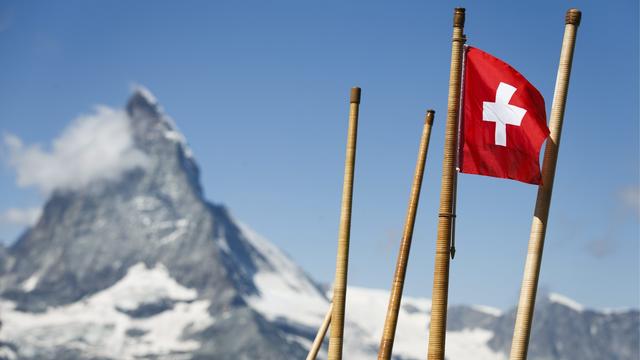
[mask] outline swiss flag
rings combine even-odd
[[[467,47],[465,64],[463,88],[463,99],[459,159],[460,172],[517,180],[532,184],[541,184],[539,158],[540,147],[550,132],[547,125],[544,99],[537,89],[511,66],[487,53],[472,47]]]

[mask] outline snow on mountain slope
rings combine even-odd
[[[345,350],[350,359],[371,359],[377,352],[383,327],[389,296],[389,292],[385,290],[378,290],[355,287],[350,287],[347,292],[345,342]],[[431,304],[431,299],[404,296],[400,310],[393,354],[404,359],[422,359],[426,356],[428,339],[428,332]],[[452,360],[500,360],[504,358],[502,354],[495,352],[487,345],[493,335],[491,331],[476,328],[459,331],[449,331],[446,345],[447,359]]]
[[[264,267],[254,275],[253,280],[260,294],[250,296],[247,300],[251,306],[270,320],[284,319],[300,325],[314,327],[318,325],[318,319],[322,319],[328,306],[328,300],[303,272],[301,268],[285,255],[278,248],[245,225],[241,224],[241,228],[247,239],[268,261],[268,267]]]
[[[187,353],[198,348],[198,342],[186,339],[185,334],[197,332],[211,325],[213,321],[207,310],[211,303],[206,300],[196,300],[197,291],[184,287],[176,282],[162,265],[149,269],[142,263],[138,263],[129,269],[125,277],[111,287],[73,304],[50,308],[41,313],[22,312],[15,310],[15,304],[9,301],[0,301],[0,312],[2,316],[3,327],[11,330],[0,333],[0,340],[16,344],[20,349],[22,356],[37,356],[41,349],[51,349],[59,346],[72,347],[90,356],[114,357],[128,359],[138,356],[169,356],[176,358],[181,353]],[[143,312],[146,306],[148,312],[163,310],[155,316],[146,316]]]
[[[560,304],[570,308],[575,311],[580,312],[584,311],[585,307],[581,304],[572,299],[569,298],[563,295],[555,293],[550,293],[548,296],[549,300],[554,303]]]
[[[370,359],[376,356],[384,322],[390,292],[384,290],[349,287],[347,293],[344,353],[346,358],[356,360]],[[287,323],[308,326],[315,332],[322,321],[329,306],[329,301],[323,297],[313,296],[312,293],[301,291],[290,284],[296,284],[295,280],[286,285],[277,273],[258,273],[255,279],[261,289],[261,296],[251,299],[250,304],[269,319],[279,320]],[[394,355],[407,359],[423,359],[427,349],[428,328],[431,305],[430,299],[404,296],[401,307],[394,351]],[[503,354],[494,351],[487,345],[493,334],[490,330],[477,328],[449,332],[447,342],[447,359],[452,360],[500,360],[505,358]],[[298,339],[302,345],[309,346],[309,339]],[[322,351],[319,356],[320,360],[326,357],[326,352]],[[283,255],[279,251],[275,257]],[[291,261],[283,257],[286,262]]]

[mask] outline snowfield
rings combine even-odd
[[[188,352],[198,348],[198,342],[185,339],[185,335],[204,329],[214,322],[207,310],[210,304],[207,300],[195,300],[197,295],[196,291],[182,286],[170,277],[166,269],[161,264],[149,270],[142,262],[131,267],[125,277],[112,286],[85,299],[69,305],[50,308],[45,313],[28,313],[15,310],[15,304],[8,301],[0,301],[0,314],[3,324],[0,340],[16,344],[24,356],[36,356],[39,350],[61,346],[70,347],[91,355],[129,359],[144,355],[164,356],[171,354]],[[162,302],[173,303],[172,307],[153,316],[136,318],[126,313],[146,305]]]

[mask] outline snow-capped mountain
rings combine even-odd
[[[135,147],[147,157],[143,165],[127,171],[121,178],[95,181],[80,188],[53,191],[38,222],[8,248],[0,247],[0,359],[303,359],[329,304],[327,293],[277,248],[231,216],[226,207],[205,201],[200,185],[198,168],[180,132],[147,89],[137,88],[126,107]],[[554,293],[538,302],[529,359],[638,359],[639,311],[599,312],[590,310]],[[447,347],[447,360],[506,359],[515,315],[480,306],[455,306],[449,309]],[[344,357],[353,360],[375,358],[388,298],[387,291],[351,287],[348,291]],[[426,353],[430,299],[404,298],[394,350],[395,359],[423,359]]]
[[[41,219],[7,250],[2,260],[0,286],[3,302],[0,318],[3,322],[0,338],[15,347],[20,358],[106,358],[125,359],[143,356],[152,358],[281,359],[290,356],[301,358],[306,351],[289,333],[267,319],[250,304],[251,299],[262,297],[262,279],[275,285],[295,287],[300,293],[323,300],[324,294],[299,268],[271,247],[250,236],[229,214],[225,207],[205,201],[199,184],[198,169],[181,135],[153,97],[146,90],[138,89],[127,103],[127,110],[135,146],[147,156],[145,166],[129,170],[119,179],[94,182],[81,189],[55,191],[45,205]],[[286,276],[269,277],[273,273],[282,273]]]

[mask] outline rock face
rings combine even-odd
[[[234,219],[224,206],[206,202],[200,184],[197,166],[182,136],[149,92],[141,88],[132,95],[126,107],[135,147],[147,156],[144,165],[128,171],[118,180],[98,180],[80,189],[55,191],[47,201],[40,219],[9,248],[0,247],[0,359],[303,359],[330,302],[322,289],[277,248]],[[583,309],[555,295],[541,300],[537,305],[529,359],[638,360],[639,316],[637,311],[606,313]],[[450,307],[446,357],[450,360],[507,359],[515,313],[475,306]],[[349,359],[375,358],[388,298],[387,291],[352,288],[348,290],[344,356]],[[430,299],[404,297],[394,351],[394,359],[423,359],[426,349]]]

